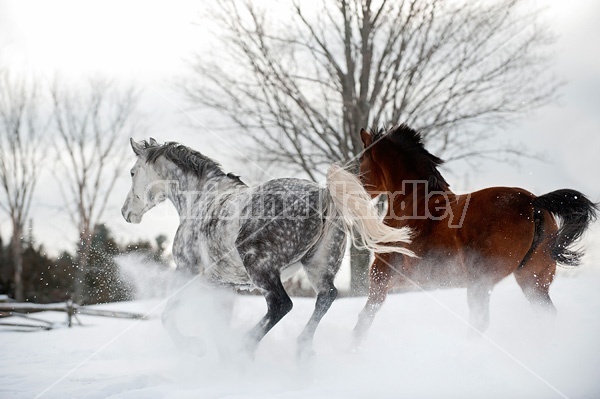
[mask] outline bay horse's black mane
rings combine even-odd
[[[185,173],[195,174],[198,178],[205,176],[209,173],[215,176],[227,176],[240,184],[244,184],[239,177],[233,174],[224,172],[221,167],[220,164],[199,152],[176,142],[168,142],[162,145],[154,145],[144,141],[144,145],[146,149],[146,161],[151,164],[154,164],[160,156],[163,156],[175,164]]]
[[[422,135],[404,123],[387,129],[382,128],[378,129],[371,129],[372,140],[373,144],[382,141],[389,143],[402,152],[403,156],[407,161],[407,166],[413,167],[428,180],[428,189],[431,191],[449,191],[449,185],[439,171],[437,167],[445,163],[442,159],[432,154],[425,148]]]

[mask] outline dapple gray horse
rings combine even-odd
[[[180,144],[171,142],[161,145],[152,139],[138,143],[131,139],[131,145],[138,159],[131,171],[132,187],[122,209],[123,216],[129,223],[140,223],[143,215],[157,204],[168,198],[179,212],[180,222],[173,244],[173,255],[178,268],[190,271],[210,285],[243,288],[256,288],[264,294],[268,308],[267,315],[247,334],[247,350],[252,353],[269,330],[291,310],[292,302],[282,284],[281,274],[300,263],[317,293],[316,305],[312,316],[298,339],[298,354],[302,355],[311,354],[313,337],[318,324],[336,297],[334,278],[340,267],[346,244],[347,231],[352,228],[359,232],[365,246],[373,250],[414,255],[400,244],[410,242],[410,231],[406,229],[392,229],[381,222],[369,196],[355,176],[337,166],[331,166],[327,176],[327,188],[322,188],[313,182],[292,178],[275,179],[254,187],[248,187],[236,176],[225,173],[217,163],[200,153]],[[175,296],[169,300],[163,313],[163,324],[177,343],[190,342],[179,331],[172,315],[179,298]]]

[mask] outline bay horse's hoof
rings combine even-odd
[[[472,343],[476,343],[480,342],[483,338],[484,334],[480,331],[474,327],[470,327],[467,334],[467,340]]]

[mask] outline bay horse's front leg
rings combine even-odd
[[[364,307],[358,317],[358,321],[353,332],[353,350],[358,349],[364,340],[377,312],[378,312],[386,298],[389,290],[393,271],[389,264],[393,257],[388,254],[376,254],[375,259],[370,269],[370,282],[368,299]]]
[[[482,334],[486,331],[490,323],[490,298],[494,284],[489,283],[479,282],[471,285],[467,288],[467,297],[470,310],[470,323],[469,338],[473,340],[480,338]]]

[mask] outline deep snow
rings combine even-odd
[[[513,278],[509,277],[495,288],[491,301],[492,323],[487,335],[476,343],[468,340],[466,293],[463,289],[391,295],[376,319],[367,341],[359,353],[349,351],[351,332],[365,298],[344,298],[336,300],[317,332],[315,342],[316,355],[309,363],[299,363],[295,360],[296,338],[312,311],[313,299],[294,298],[295,308],[263,340],[253,361],[239,357],[222,361],[213,350],[202,358],[177,351],[161,325],[159,317],[162,306],[159,300],[146,300],[101,306],[107,308],[151,313],[152,320],[140,321],[80,316],[86,326],[25,333],[0,330],[0,398],[374,398],[599,398],[600,392],[600,240],[587,238],[588,254],[581,270],[561,270],[550,292],[559,312],[553,326],[537,320]],[[262,297],[241,296],[236,299],[232,329],[240,333],[251,327],[267,309]],[[205,315],[182,327],[191,331],[201,332]],[[37,317],[61,320],[65,315],[47,312]]]

